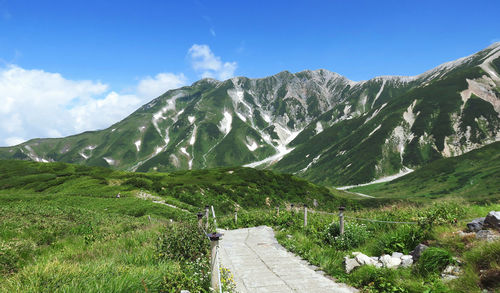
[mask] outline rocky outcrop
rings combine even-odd
[[[496,229],[500,229],[500,211],[492,211],[485,217],[484,222],[484,226],[490,228]]]
[[[485,218],[486,217],[481,217],[483,218],[477,218],[468,223],[467,222],[467,227],[469,231],[474,232],[476,232],[482,229],[484,224]]]
[[[413,258],[414,261],[418,261],[418,260],[423,252],[424,251],[428,248],[428,246],[423,244],[420,244],[416,246],[414,250],[410,252],[410,254]]]

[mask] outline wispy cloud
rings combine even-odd
[[[179,87],[187,83],[187,78],[182,74],[160,73],[153,77],[142,78],[129,94],[119,93],[110,89],[109,85],[97,81],[83,80],[70,80],[57,73],[52,73],[41,70],[33,70],[25,69],[15,65],[8,65],[0,69],[0,95],[2,102],[0,106],[0,145],[15,145],[27,139],[38,137],[57,137],[74,134],[79,132],[104,128],[124,118],[143,104],[170,89]]]
[[[216,37],[216,33],[214,29],[213,28],[209,28],[211,29],[209,30],[211,35],[214,37]]]
[[[191,63],[193,69],[197,72],[204,78],[208,77],[223,80],[233,77],[234,73],[237,68],[237,62],[223,62],[219,56],[215,56],[208,45],[201,45],[195,44],[189,49],[188,53]]]

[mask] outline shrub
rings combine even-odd
[[[151,190],[153,189],[153,181],[149,180],[150,179],[143,178],[133,177],[135,178],[131,178],[125,181],[124,184],[134,186],[134,187],[146,189]]]
[[[182,222],[180,223],[170,224],[166,226],[166,231],[159,237],[158,252],[159,259],[169,259],[181,261],[194,261],[200,258],[208,257],[210,244],[208,239],[202,230],[199,229],[196,222]]]
[[[324,238],[325,242],[334,246],[338,249],[345,250],[358,247],[366,241],[370,235],[370,232],[367,230],[366,225],[354,223],[346,223],[344,228],[344,234],[340,236],[340,227],[339,223],[332,223],[328,225],[324,232]]]
[[[445,269],[449,264],[453,262],[453,258],[450,252],[444,249],[435,247],[430,247],[423,252],[419,259],[417,268],[421,275],[426,276],[439,273]]]
[[[392,230],[387,233],[383,235],[379,241],[379,245],[375,249],[377,254],[387,253],[390,254],[394,252],[402,252],[407,255],[417,245],[425,238],[426,234],[424,230],[418,226],[403,225],[398,227],[394,230]]]
[[[409,292],[406,288],[399,286],[395,280],[399,278],[395,270],[384,268],[379,269],[373,266],[361,266],[353,272],[350,276],[350,278],[356,286],[363,288],[362,292]]]
[[[182,290],[187,290],[191,292],[209,292],[210,282],[210,266],[208,258],[199,258],[192,261],[187,261],[181,264],[180,267],[167,273],[164,277],[160,288],[160,292],[179,292]]]

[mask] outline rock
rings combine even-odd
[[[500,211],[492,211],[488,213],[488,214],[485,218],[484,222],[484,226],[491,228],[498,229],[500,229]]]
[[[481,230],[477,232],[476,233],[476,238],[481,240],[485,240],[489,242],[491,242],[499,238],[500,237],[493,232],[494,231],[488,230]]]
[[[380,257],[380,260],[384,267],[391,268],[397,268],[401,263],[402,262],[400,258],[394,258],[389,255],[384,255]]]
[[[405,254],[398,252],[393,252],[392,255],[393,258],[400,258]]]
[[[476,232],[482,229],[484,224],[485,218],[483,217],[481,218],[477,218],[466,224],[469,231],[474,232]]]
[[[447,282],[458,278],[458,276],[453,275],[441,274],[442,280],[445,282]]]
[[[361,265],[374,265],[379,261],[375,261],[371,258],[362,253],[359,253],[355,255],[355,257],[356,261]]]
[[[410,254],[415,262],[418,261],[419,258],[423,252],[424,251],[429,247],[423,244],[420,244],[416,246],[414,250],[410,252]]]
[[[375,262],[379,262],[379,257],[369,257]]]
[[[181,290],[180,293],[190,293],[190,291],[186,290]]]
[[[451,265],[449,265],[444,269],[443,274],[450,275],[458,276],[461,272],[461,271],[460,267]]]
[[[291,239],[292,237],[292,235],[288,234],[286,235],[287,239]]]
[[[350,273],[351,271],[357,267],[361,266],[360,265],[354,258],[344,257],[346,273]]]
[[[401,258],[402,263],[401,266],[403,267],[407,267],[412,265],[413,263],[413,257],[410,255],[403,255]]]

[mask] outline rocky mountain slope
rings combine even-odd
[[[318,183],[340,185],[368,182],[379,177],[418,167],[440,158],[459,155],[500,139],[500,42],[475,54],[443,64],[420,75],[411,77],[391,76],[377,77],[367,81],[355,82],[328,70],[305,71],[293,74],[286,71],[261,79],[237,77],[222,82],[210,79],[203,79],[189,86],[169,91],[140,108],[128,117],[106,129],[55,139],[35,139],[14,147],[0,148],[0,158],[42,161],[57,161],[98,166],[110,166],[117,169],[136,171],[166,171],[224,166],[246,166],[271,169],[296,174]]]

